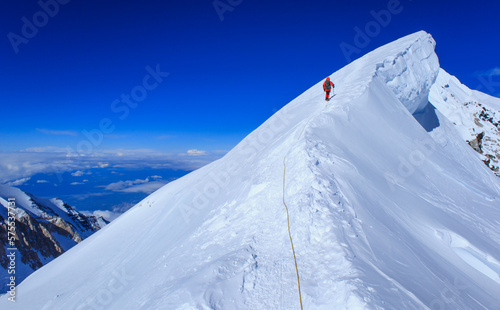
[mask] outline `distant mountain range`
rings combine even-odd
[[[110,222],[101,217],[84,215],[58,198],[48,199],[36,197],[17,188],[3,185],[0,186],[0,280],[1,295],[6,292],[7,278],[10,276],[7,271],[9,260],[7,256],[8,249],[13,247],[8,244],[9,236],[7,232],[9,199],[15,199],[11,202],[16,206],[11,209],[11,216],[14,215],[14,224],[15,228],[14,239],[15,248],[17,248],[15,269],[16,285],[29,275],[103,227]]]

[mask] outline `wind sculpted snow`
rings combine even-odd
[[[429,92],[439,72],[434,40],[426,32],[418,32],[377,49],[331,75],[337,95],[325,105],[321,81],[287,105],[248,136],[223,158],[161,188],[116,220],[28,278],[18,287],[18,302],[11,304],[4,298],[0,299],[0,307],[14,309],[300,309],[294,263],[287,230],[286,212],[282,202],[284,195],[290,212],[290,224],[300,276],[304,309],[495,309],[500,301],[500,203],[500,181],[480,160],[445,119],[432,132],[427,132],[411,114],[426,107]],[[283,158],[286,162],[286,185],[283,193]]]

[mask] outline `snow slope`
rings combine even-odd
[[[428,33],[418,32],[379,48],[332,74],[336,96],[326,105],[320,82],[284,107],[247,137],[223,158],[161,188],[116,220],[31,276],[19,286],[16,305],[0,298],[0,307],[14,309],[300,309],[297,280],[288,230],[284,199],[289,209],[291,231],[300,279],[303,309],[496,309],[500,301],[500,181],[477,157],[442,114],[435,112],[435,129],[426,131],[412,114],[428,110],[428,94],[439,73],[439,64],[434,50],[435,42]],[[428,115],[419,120],[427,125]]]

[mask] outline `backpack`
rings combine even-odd
[[[325,90],[330,91],[331,89],[331,82],[329,81],[325,81]]]

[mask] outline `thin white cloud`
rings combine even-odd
[[[203,150],[191,149],[187,151],[187,154],[190,156],[195,156],[206,155],[207,153],[207,152]]]
[[[70,185],[82,185],[85,183],[79,182],[74,182],[70,183]]]
[[[44,134],[51,135],[65,135],[74,136],[78,136],[78,132],[69,130],[57,130],[45,129],[37,128],[36,130]]]
[[[499,76],[500,74],[500,67],[496,67],[490,70],[489,70],[488,74],[489,72],[489,76]]]
[[[130,188],[123,189],[122,192],[129,193],[143,193],[148,194],[152,193],[166,184],[168,183],[166,182],[160,182],[154,181],[156,182],[151,182],[130,187]]]
[[[74,173],[71,173],[72,176],[77,177],[83,176],[85,173],[83,171],[77,170],[79,171],[75,171]]]
[[[500,67],[495,67],[485,71],[481,71],[475,74],[478,76],[485,76],[489,77],[500,76]]]
[[[26,177],[28,178],[24,178],[9,182],[4,185],[11,186],[18,186],[22,185],[31,179],[30,177]]]
[[[67,150],[66,148],[51,146],[47,146],[43,147],[34,147],[28,148],[21,152],[34,152],[38,153],[47,152],[53,152],[57,153],[62,152],[67,152]]]
[[[123,191],[124,189],[132,187],[136,185],[141,184],[147,183],[149,182],[149,178],[144,179],[146,180],[136,179],[137,180],[120,181],[112,183],[106,186],[105,187],[106,190],[115,191]]]
[[[156,175],[151,176],[152,179],[162,179],[162,176]]]
[[[150,149],[124,149],[120,149],[106,150],[101,153],[108,155],[107,156],[113,155],[120,156],[150,156],[162,154],[157,151]]]
[[[91,197],[99,197],[106,196],[112,194],[109,192],[95,192],[97,193],[93,193],[79,194],[71,195],[72,198],[79,200],[83,200],[87,199]]]
[[[39,184],[42,183],[47,183],[50,181],[44,180],[37,180],[36,184],[37,183]]]
[[[105,189],[111,191],[129,193],[144,193],[149,194],[153,192],[164,185],[168,183],[167,181],[150,181],[150,178],[147,178],[143,180],[139,179],[115,182],[105,186]]]

